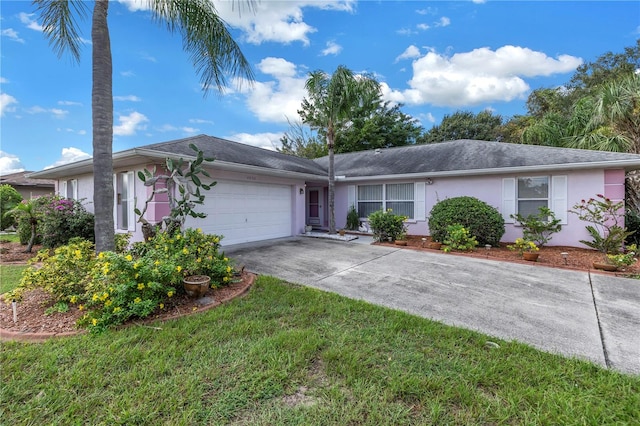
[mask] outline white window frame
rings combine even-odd
[[[59,195],[65,198],[69,199],[78,200],[78,186],[77,179],[69,179],[71,180],[60,181]]]
[[[420,215],[420,209],[416,209],[416,206],[420,197],[417,197],[416,194],[420,189],[416,182],[391,182],[389,183],[376,183],[353,186],[354,190],[348,189],[349,197],[350,199],[353,195],[353,202],[349,201],[350,206],[354,205],[356,211],[359,211],[359,202],[377,203],[381,203],[381,208],[385,211],[388,209],[387,204],[397,202],[409,202],[413,203],[413,212],[408,219],[411,220],[416,220]],[[409,184],[413,185],[413,199],[407,199],[387,200],[387,185],[398,185]],[[358,200],[358,187],[363,187],[365,186],[382,186],[382,199],[378,200]],[[359,218],[362,220],[368,219],[366,217]],[[421,189],[424,193],[424,188]],[[424,211],[423,207],[422,211]]]
[[[540,176],[520,176],[516,178],[516,212],[520,212],[520,201],[544,201],[547,208],[551,208],[551,177],[547,175]],[[519,190],[519,181],[527,179],[540,179],[545,177],[547,188],[547,196],[544,198],[529,198],[521,197]]]
[[[568,177],[565,175],[530,175],[528,176],[520,176],[507,178],[503,178],[502,183],[502,213],[505,223],[515,223],[515,220],[510,216],[518,213],[518,201],[523,200],[531,200],[531,198],[521,198],[518,196],[517,185],[518,179],[548,177],[548,186],[547,203],[547,207],[553,211],[556,218],[560,220],[562,225],[566,225],[568,220]]]

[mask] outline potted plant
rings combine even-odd
[[[623,270],[627,267],[634,264],[637,260],[636,256],[637,252],[637,247],[634,243],[626,248],[626,250],[624,253],[612,254],[606,254],[606,260],[604,263],[594,262],[594,268],[612,272],[619,270]]]
[[[537,261],[539,254],[538,252],[539,250],[538,246],[532,241],[522,238],[517,238],[513,245],[509,245],[508,248],[511,250],[518,251],[524,260],[531,261]]]

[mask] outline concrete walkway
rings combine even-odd
[[[250,271],[267,275],[410,313],[452,325],[474,330],[507,340],[518,340],[545,351],[588,360],[625,373],[640,374],[640,281],[532,265],[508,263],[433,252],[424,252],[365,244],[370,240],[360,239],[347,242],[300,237],[225,247],[226,253]]]

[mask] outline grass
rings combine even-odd
[[[77,424],[80,420],[84,424],[189,425],[193,424],[314,425],[481,424],[568,424],[595,425],[640,423],[640,378],[605,370],[591,363],[544,353],[522,344],[503,341],[392,310],[287,283],[271,277],[260,277],[248,296],[202,314],[151,326],[135,326],[97,336],[84,335],[36,344],[3,343],[0,355],[2,394],[2,418],[4,424]],[[499,343],[499,349],[485,344],[489,340]]]
[[[20,240],[18,234],[14,233],[8,233],[4,234],[0,234],[0,241],[9,242],[20,242]]]
[[[23,270],[28,267],[25,265],[0,265],[0,294],[10,291],[17,287],[20,281],[21,275]]]

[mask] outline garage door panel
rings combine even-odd
[[[227,245],[290,236],[292,227],[291,199],[292,193],[291,186],[285,185],[265,184],[250,182],[220,181],[209,191],[205,191],[205,204],[198,209],[209,215],[204,219],[187,218],[186,227],[200,227],[204,232],[224,235],[223,245]]]

